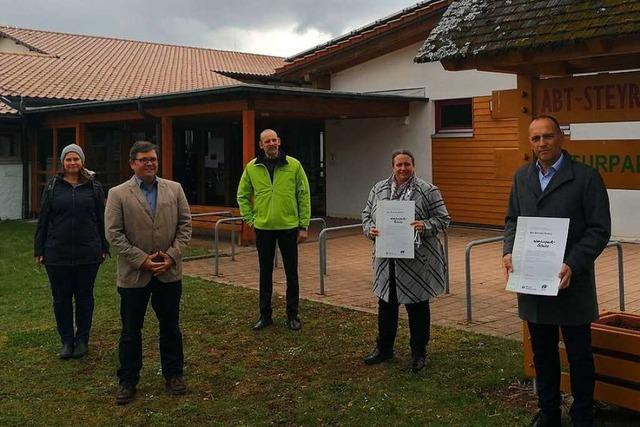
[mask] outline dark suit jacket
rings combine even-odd
[[[595,260],[606,246],[610,238],[611,224],[608,195],[602,179],[596,170],[582,163],[574,161],[567,152],[563,151],[565,157],[560,167],[542,193],[537,170],[534,162],[520,168],[515,174],[505,221],[505,238],[503,254],[507,254],[512,252],[517,220],[518,216],[552,217],[569,218],[570,222],[564,261],[572,269],[572,276],[569,288],[562,291],[555,297],[518,294],[519,315],[522,319],[541,324],[574,325],[586,324],[598,318],[598,309],[594,269]]]

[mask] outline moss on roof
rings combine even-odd
[[[449,6],[440,23],[431,33],[416,56],[416,62],[431,62],[446,59],[461,59],[488,55],[510,50],[539,48],[544,46],[560,48],[573,45],[580,42],[595,39],[604,39],[640,33],[640,1],[634,0],[457,0]]]

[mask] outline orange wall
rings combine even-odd
[[[453,222],[482,225],[503,226],[508,199],[512,181],[510,173],[499,177],[496,156],[506,150],[518,148],[517,119],[492,119],[489,107],[490,96],[473,98],[473,136],[468,138],[432,138],[433,162],[433,181],[440,188]]]

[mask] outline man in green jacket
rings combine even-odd
[[[305,241],[310,220],[310,192],[308,180],[303,168],[298,160],[285,154],[280,149],[281,141],[274,130],[266,129],[260,133],[259,146],[261,150],[257,157],[246,165],[238,187],[237,199],[241,214],[245,222],[255,229],[260,271],[260,318],[252,329],[259,330],[273,324],[271,303],[273,283],[272,276],[276,244],[280,248],[286,276],[287,325],[292,330],[300,330],[301,324],[298,314],[299,299],[298,260],[297,243]]]

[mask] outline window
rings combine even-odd
[[[435,102],[435,122],[436,134],[439,136],[472,136],[473,127],[472,116],[472,98],[463,98],[465,99],[444,100]]]
[[[6,134],[0,133],[0,162],[18,162],[20,159],[20,143],[19,139],[16,135],[12,134]]]

